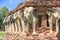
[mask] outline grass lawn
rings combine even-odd
[[[5,32],[4,31],[0,31],[0,38],[2,38],[4,36]]]

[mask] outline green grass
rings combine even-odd
[[[1,31],[0,33],[0,37],[1,39],[4,35],[6,33]]]

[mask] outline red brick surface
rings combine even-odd
[[[7,33],[4,37],[4,40],[58,40],[58,38],[53,34],[55,33],[49,34],[45,34],[41,33],[28,35],[22,34],[11,34]]]

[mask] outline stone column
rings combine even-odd
[[[12,21],[12,32],[14,32],[14,23]]]
[[[58,19],[56,21],[56,33],[60,32],[59,31]]]

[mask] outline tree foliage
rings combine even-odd
[[[0,29],[3,28],[3,21],[6,16],[7,12],[9,11],[7,7],[5,6],[4,6],[0,8]]]

